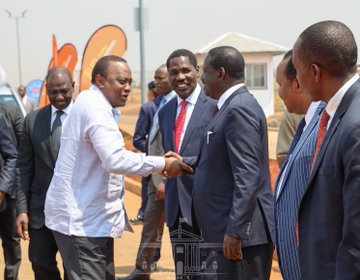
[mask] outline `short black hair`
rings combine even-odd
[[[285,66],[284,73],[284,74],[288,80],[292,80],[296,79],[297,72],[293,64],[292,59],[292,55],[293,51],[291,50],[290,50],[284,55],[283,60],[288,60]]]
[[[215,69],[219,69],[220,67],[224,68],[226,73],[232,78],[239,80],[244,80],[245,63],[244,59],[242,55],[236,48],[229,46],[219,46],[221,47],[216,47],[210,50],[208,54],[212,57],[210,63]]]
[[[189,50],[185,49],[178,49],[176,50],[170,54],[167,60],[166,65],[169,70],[170,64],[170,60],[174,58],[182,56],[187,57],[188,57],[190,63],[196,68],[198,65],[197,59],[194,53]]]
[[[127,63],[127,61],[121,57],[120,56],[112,55],[107,55],[109,56],[104,56],[97,61],[94,67],[92,72],[92,76],[91,83],[94,84],[95,84],[95,78],[97,74],[99,74],[104,77],[105,77],[107,76],[107,72],[108,66],[110,63],[111,62],[122,62]]]
[[[342,77],[347,75],[349,73],[356,71],[357,57],[357,45],[353,34],[349,28],[344,24],[340,22],[331,20],[327,20],[313,24],[302,32],[300,36],[299,52],[299,56],[304,62],[309,65],[313,63],[325,68],[327,72],[334,76],[338,76]]]
[[[49,69],[45,78],[45,80],[47,83],[49,79],[55,77],[60,72],[68,76],[69,79],[72,83],[73,81],[73,79],[71,74],[68,69],[68,68],[61,66],[55,66],[50,69]]]

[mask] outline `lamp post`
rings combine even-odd
[[[5,11],[11,19],[15,19],[16,24],[17,42],[18,60],[19,79],[19,83],[21,86],[22,82],[22,78],[21,61],[21,57],[20,44],[19,25],[19,19],[24,18],[27,11],[28,10],[24,10],[21,14],[22,15],[13,15],[10,11],[6,10]]]

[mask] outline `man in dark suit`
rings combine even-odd
[[[156,264],[154,261],[157,261],[160,257],[159,247],[162,236],[165,221],[164,200],[165,185],[163,176],[159,174],[151,174],[148,184],[148,201],[145,209],[142,235],[136,259],[136,268],[130,275],[121,279],[128,280],[145,280],[150,279],[150,274]],[[159,130],[159,117],[158,115],[164,105],[172,99],[175,95],[170,86],[168,72],[166,65],[161,65],[155,72],[154,78],[158,94],[162,96],[161,102],[152,122],[147,141],[147,151],[148,155],[155,155],[160,156],[164,155],[164,152],[162,144],[162,136]]]
[[[184,156],[190,156],[199,154],[200,150],[200,145],[202,137],[205,133],[206,128],[215,113],[215,101],[206,96],[197,81],[199,70],[196,57],[193,53],[185,49],[180,49],[173,52],[167,59],[167,67],[169,72],[170,82],[173,89],[177,93],[177,98],[172,99],[159,113],[160,130],[163,137],[163,144],[165,152],[171,151],[175,151]],[[175,239],[178,241],[180,231],[184,230],[195,235],[200,236],[200,232],[196,226],[196,222],[192,220],[192,195],[194,174],[186,174],[179,177],[169,179],[166,181],[165,196],[165,212],[166,222],[169,229],[171,241],[175,249]],[[187,256],[184,254],[177,254],[174,249],[174,257],[177,279],[185,279],[187,273],[178,268],[181,266],[186,266],[186,257],[191,257],[191,251]],[[186,102],[185,109],[186,114],[184,123],[179,134],[180,139],[177,144],[174,132],[178,124],[178,120],[181,116],[182,102]]]
[[[312,162],[312,170],[300,206],[298,217],[299,251],[301,274],[301,279],[360,279],[360,205],[360,116],[359,112],[360,98],[360,82],[356,67],[358,50],[354,37],[350,29],[341,22],[333,21],[324,21],[313,24],[303,31],[295,43],[293,51],[293,61],[300,85],[312,101],[321,100],[327,103],[319,121],[317,142]]]
[[[52,176],[59,150],[61,129],[61,125],[70,111],[72,104],[72,96],[74,88],[74,84],[71,75],[67,69],[63,67],[55,67],[49,70],[46,79],[46,87],[48,96],[51,104],[27,115],[24,122],[23,131],[20,141],[18,164],[20,171],[20,188],[17,195],[17,231],[20,237],[25,240],[30,240],[29,247],[29,256],[36,279],[61,279],[56,260],[56,255],[58,248],[52,233],[44,224],[44,204],[46,195]]]
[[[325,104],[318,102],[311,102],[303,91],[296,79],[296,71],[292,62],[292,51],[287,52],[277,68],[276,80],[279,86],[278,91],[279,96],[284,102],[290,114],[305,115],[300,121],[281,169],[278,175],[275,187],[275,220],[277,253],[280,269],[284,280],[301,280],[295,229],[297,222],[297,217],[299,206],[307,181],[309,177],[312,158],[315,148],[317,133],[317,126],[320,116]]]
[[[158,95],[142,105],[140,109],[139,116],[136,125],[133,137],[133,146],[141,152],[146,153],[146,146],[148,134],[149,134],[153,118],[159,106],[162,96]],[[144,218],[144,214],[148,198],[147,194],[148,188],[147,186],[150,178],[150,176],[142,177],[141,194],[141,205],[139,209],[136,217],[130,219],[131,224],[138,224],[143,222]],[[148,98],[155,93],[156,93],[155,82],[151,81],[148,85]]]
[[[210,251],[206,265],[206,273],[212,273],[213,279],[268,279],[270,274],[272,258],[274,234],[273,207],[273,196],[270,185],[268,158],[267,126],[265,116],[261,107],[243,84],[245,63],[241,53],[232,47],[224,46],[210,50],[204,61],[202,78],[205,94],[218,101],[217,106],[219,110],[208,126],[197,165],[193,187],[193,201],[196,218],[206,244],[216,243]]]
[[[5,266],[4,279],[9,280],[17,280],[21,257],[20,246],[18,238],[15,237],[16,234],[15,229],[15,221],[14,200],[16,173],[16,165],[17,151],[14,139],[11,134],[11,130],[8,126],[5,114],[0,111],[0,156],[3,162],[0,171],[0,233],[4,252]]]

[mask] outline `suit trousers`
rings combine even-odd
[[[242,260],[230,260],[225,258],[222,251],[222,248],[213,248],[207,250],[206,267],[201,272],[201,280],[233,280],[244,279],[249,280],[253,279],[260,280],[267,280],[270,278],[272,258],[274,247],[272,243],[258,245],[242,248],[243,258]]]
[[[6,203],[6,208],[0,212],[0,233],[4,255],[5,265],[4,280],[18,280],[18,273],[20,265],[21,259],[20,239],[16,232],[16,227],[15,200],[6,195],[5,199],[2,203]]]
[[[29,259],[32,264],[32,268],[34,272],[36,280],[46,280],[50,279],[55,280],[62,280],[61,275],[59,270],[57,266],[56,255],[58,251],[58,247],[55,240],[51,230],[44,226],[38,229],[29,228],[30,239],[29,246]],[[65,274],[64,279],[66,280],[68,279]]]
[[[114,239],[110,237],[81,237],[65,235],[56,231],[53,231],[54,236],[64,263],[65,268],[67,272],[68,279],[73,280],[80,280],[84,279],[89,280],[115,280],[114,253]]]
[[[190,250],[186,250],[184,255],[183,253],[178,254],[175,249],[179,244],[178,232],[181,231],[184,233],[191,233],[195,237],[201,238],[201,233],[196,222],[196,219],[194,215],[192,215],[192,219],[193,225],[191,226],[186,223],[187,222],[182,222],[183,216],[179,207],[178,211],[178,215],[175,224],[169,228],[170,239],[172,244],[173,250],[173,256],[174,260],[175,268],[176,279],[187,279],[191,280],[200,279],[199,275],[185,275],[182,270],[183,267],[186,262],[186,259],[189,260],[193,258]],[[189,243],[189,235],[187,235],[185,241],[184,239],[184,244]],[[193,209],[191,213],[194,213]]]
[[[149,176],[145,177],[142,177],[141,184],[141,205],[138,211],[138,215],[142,215],[143,216],[145,212],[146,207],[148,198],[148,185],[151,177]]]
[[[161,240],[165,223],[165,219],[164,200],[155,200],[155,191],[150,191],[148,194],[148,199],[145,211],[142,233],[141,240],[138,251],[136,261],[136,268],[146,273],[151,273],[151,264],[155,261],[157,261],[160,257]],[[151,179],[148,186],[149,190],[155,189],[153,185]]]

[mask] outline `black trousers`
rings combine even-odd
[[[190,262],[196,258],[193,254],[198,254],[193,250],[188,250],[191,243],[193,248],[201,245],[200,244],[201,234],[195,219],[194,215],[192,215],[192,226],[183,221],[183,218],[180,207],[178,210],[178,215],[175,224],[169,228],[170,239],[172,244],[172,248],[175,268],[176,279],[182,279],[191,280],[200,279],[199,273],[196,272],[188,273],[183,270],[184,266],[189,266],[188,262]],[[180,250],[177,249],[180,248]]]
[[[0,212],[0,235],[1,237],[5,263],[4,280],[17,280],[21,259],[20,239],[16,232],[16,223],[15,204],[15,200],[11,199],[10,197],[6,196],[4,203],[6,203],[5,209]]]
[[[68,279],[73,280],[115,280],[114,253],[114,240],[110,237],[81,237],[64,235],[56,231],[53,231],[54,236],[59,248],[59,250],[63,260],[65,268],[67,272]]]
[[[32,268],[34,272],[36,280],[46,280],[50,279],[55,280],[61,280],[61,275],[57,265],[56,256],[58,251],[58,247],[55,240],[51,230],[44,226],[38,229],[29,228],[30,239],[29,246],[29,259],[32,264]],[[66,274],[65,272],[64,279],[67,280]]]

